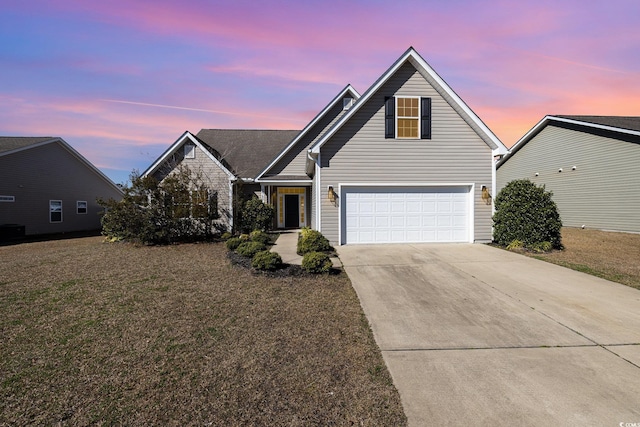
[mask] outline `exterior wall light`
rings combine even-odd
[[[486,205],[490,205],[491,203],[491,195],[489,192],[487,187],[483,185],[481,188],[481,196]]]
[[[330,202],[335,203],[336,198],[336,194],[333,188],[333,186],[328,186],[328,198]]]

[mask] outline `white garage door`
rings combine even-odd
[[[469,187],[437,187],[343,187],[342,222],[342,243],[393,243],[416,242],[470,242]]]

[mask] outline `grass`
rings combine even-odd
[[[579,271],[640,289],[640,234],[623,233],[564,227],[562,231],[562,240],[565,250],[542,254],[535,254],[527,253],[527,255]]]
[[[407,423],[398,396],[347,275],[278,277],[254,275],[245,269],[229,264],[224,244],[192,244],[162,247],[137,247],[132,245],[103,243],[100,236],[67,240],[25,243],[0,248],[0,425],[289,425],[338,425],[401,426]]]

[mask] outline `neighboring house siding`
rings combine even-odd
[[[267,173],[267,175],[292,175],[297,176],[304,175],[305,171],[307,156],[307,150],[317,139],[327,129],[334,124],[337,119],[342,115],[343,111],[342,102],[338,102],[333,108],[326,113],[324,117],[320,120],[297,142],[295,146],[280,159]]]
[[[474,241],[491,241],[491,207],[481,200],[481,186],[485,185],[491,190],[492,150],[463,119],[457,111],[435,90],[413,66],[407,63],[384,85],[362,107],[322,148],[321,157],[322,166],[320,187],[321,195],[321,231],[334,244],[338,244],[339,202],[337,207],[327,200],[327,186],[331,185],[338,191],[338,184],[363,183],[431,184],[462,183],[475,184],[474,204],[475,216],[474,229]],[[432,139],[384,139],[384,96],[405,96],[432,97]]]
[[[120,192],[58,143],[54,142],[0,157],[0,195],[15,196],[15,202],[0,202],[0,224],[20,224],[25,226],[25,233],[29,235],[91,230],[101,229],[100,215],[104,209],[95,201],[98,197],[106,199],[111,198],[118,200],[123,196]],[[62,200],[62,222],[50,223],[49,200]],[[77,214],[77,201],[87,201],[87,214]]]
[[[153,174],[153,177],[160,181],[170,174],[175,173],[178,166],[187,167],[192,173],[194,177],[198,177],[210,190],[217,191],[218,195],[218,212],[220,216],[219,223],[230,229],[232,222],[232,197],[230,193],[230,182],[229,177],[206,153],[196,146],[195,158],[185,158],[183,148],[179,148],[173,156]]]
[[[497,171],[497,189],[501,189],[512,180],[526,178],[539,185],[543,185],[552,192],[564,225],[572,227],[584,226],[591,228],[623,231],[640,232],[640,193],[637,188],[640,181],[640,144],[618,140],[548,125],[543,130],[509,158]]]

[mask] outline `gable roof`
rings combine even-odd
[[[256,179],[258,180],[295,146],[326,114],[347,95],[351,95],[356,100],[360,99],[360,94],[348,83],[334,98],[306,125],[290,143],[287,147],[286,147],[258,174]]]
[[[547,115],[513,145],[507,154],[498,162],[496,167],[498,168],[510,158],[548,125],[557,126],[622,140],[627,141],[640,142],[640,117],[632,116],[590,116],[568,115]]]
[[[232,171],[238,178],[247,179],[254,179],[261,173],[270,162],[276,156],[299,134],[300,130],[238,130],[216,129],[203,129],[195,136],[201,141],[217,152],[221,159],[230,165]]]
[[[43,146],[49,144],[58,144],[72,155],[86,167],[97,175],[109,185],[122,194],[122,189],[118,186],[94,165],[60,137],[0,137],[0,157],[9,155]]]
[[[497,137],[453,90],[417,52],[412,46],[362,95],[362,96],[348,112],[311,147],[310,153],[319,153],[323,145],[378,91],[398,70],[404,63],[408,61],[426,78],[439,93],[445,93],[459,108],[462,113],[463,119],[477,128],[476,132],[493,151],[494,155],[507,153],[507,148]]]

